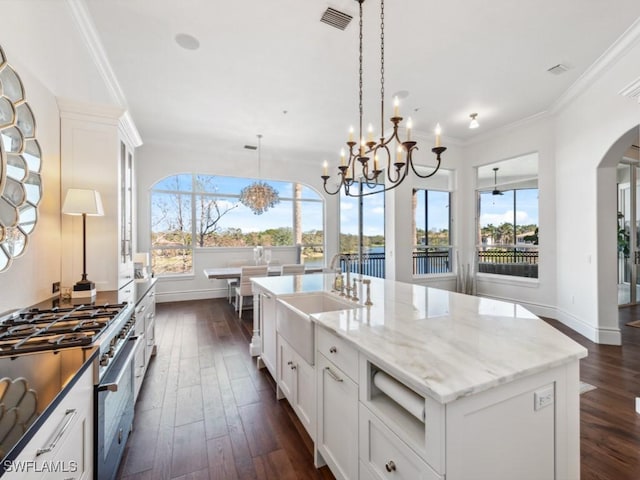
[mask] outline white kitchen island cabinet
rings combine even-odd
[[[317,381],[317,431],[314,460],[318,466],[326,462],[338,479],[410,478],[428,480],[521,480],[580,480],[579,421],[579,360],[587,355],[584,348],[518,305],[415,285],[371,278],[372,306],[358,304],[344,310],[310,314],[315,326],[315,373]],[[254,279],[259,290],[285,302],[288,296],[330,291],[332,275],[307,275],[304,283],[281,277]],[[366,292],[358,291],[358,298],[366,298]]]

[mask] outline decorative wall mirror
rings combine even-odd
[[[8,269],[14,259],[24,253],[27,246],[29,236],[34,230],[38,217],[37,207],[42,197],[41,162],[41,149],[35,137],[36,127],[34,115],[26,100],[24,88],[18,75],[8,63],[4,52],[0,46],[0,272]]]

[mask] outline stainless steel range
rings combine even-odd
[[[98,479],[114,479],[132,423],[134,402],[133,390],[133,356],[136,340],[133,336],[133,305],[128,303],[70,306],[64,308],[28,309],[17,311],[0,318],[0,370],[7,380],[22,379],[37,400],[36,418],[64,388],[80,366],[90,358],[95,358],[94,370],[97,374],[94,398],[95,433],[94,470]],[[22,432],[18,430],[12,434],[5,434],[0,440],[0,457],[9,452],[15,442],[19,440]],[[16,427],[26,431],[28,424]]]

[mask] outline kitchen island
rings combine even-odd
[[[311,359],[296,338],[283,333],[288,297],[331,292],[334,276],[330,274],[254,279],[254,291],[259,295],[263,361],[278,383],[278,393],[287,397],[315,443],[317,466],[326,462],[338,478],[382,478],[393,471],[398,478],[497,479],[579,479],[579,359],[587,356],[585,349],[519,305],[399,282],[369,278],[373,305],[365,307],[366,286],[356,281],[357,302],[351,301],[329,311],[309,312],[308,319],[313,323],[314,353]]]

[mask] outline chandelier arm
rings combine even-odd
[[[420,174],[416,169],[413,163],[412,158],[411,154],[409,161],[411,165],[411,168],[415,175],[420,178],[425,179],[435,175],[439,169],[441,164],[441,155],[442,151],[446,150],[446,147],[435,147],[433,150],[436,155],[436,159],[437,163],[434,170],[430,173],[425,175]],[[412,154],[413,150],[417,150],[417,147],[412,148],[409,153]]]

